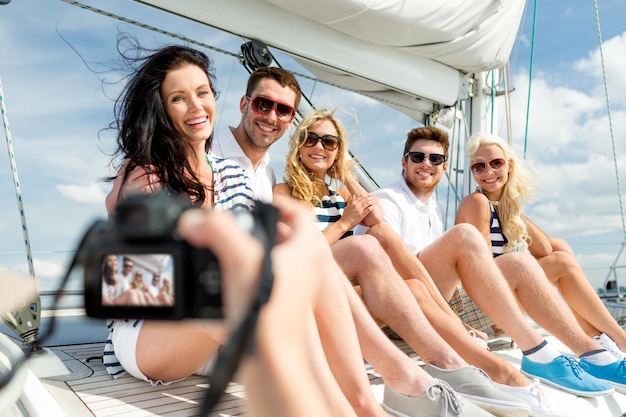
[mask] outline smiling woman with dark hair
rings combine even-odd
[[[113,190],[107,198],[107,209],[112,215],[118,202],[130,193],[151,193],[161,189],[188,198],[193,207],[211,207],[217,210],[248,210],[254,205],[247,177],[238,164],[214,156],[207,152],[210,146],[215,120],[215,89],[208,56],[202,52],[185,46],[169,45],[154,51],[139,49],[123,56],[135,70],[115,104],[116,126],[118,130],[116,155],[124,161],[116,177]],[[154,383],[175,381],[190,375],[204,366],[213,355],[222,340],[216,340],[213,333],[203,324],[192,322],[175,323],[167,322],[117,320],[110,323],[110,333],[104,356],[107,372],[116,377],[127,371],[136,377]],[[207,349],[195,349],[199,345]]]
[[[208,153],[211,146],[215,116],[216,89],[208,56],[202,52],[185,46],[173,45],[164,47],[147,55],[147,51],[139,50],[138,56],[123,56],[134,66],[140,64],[117,100],[114,111],[118,133],[117,140],[118,146],[114,156],[122,158],[123,164],[115,178],[114,190],[106,197],[107,210],[112,214],[118,202],[130,192],[150,193],[163,188],[175,194],[187,197],[193,206],[206,207],[246,209],[252,206],[252,193],[244,172],[238,167]]]

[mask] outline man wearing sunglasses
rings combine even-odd
[[[621,377],[617,376],[610,384],[587,373],[575,359],[561,354],[553,344],[547,342],[526,320],[520,306],[540,325],[580,356],[599,354],[601,347],[586,336],[576,321],[571,311],[555,291],[540,269],[535,267],[529,254],[520,252],[507,253],[494,259],[480,231],[469,224],[458,224],[444,232],[443,213],[434,195],[436,187],[447,169],[448,137],[445,131],[432,127],[415,128],[409,132],[402,155],[402,178],[394,184],[374,192],[384,213],[385,222],[399,234],[400,238],[394,239],[394,235],[377,233],[376,226],[367,231],[380,240],[403,279],[420,278],[429,289],[432,295],[449,301],[458,285],[462,283],[470,297],[516,342],[523,352],[522,373],[576,395],[589,396],[607,395],[612,392],[611,385],[621,387]],[[422,264],[432,278],[419,274]]]
[[[275,173],[271,167],[268,152],[271,145],[281,138],[291,125],[295,116],[301,97],[301,89],[297,81],[291,72],[277,67],[263,67],[254,71],[249,77],[245,95],[241,97],[240,102],[241,119],[237,127],[230,128],[233,137],[214,137],[212,145],[212,152],[221,157],[238,161],[249,176],[254,193],[254,198],[266,202],[272,202],[272,188],[276,182]]]

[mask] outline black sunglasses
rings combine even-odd
[[[253,98],[246,96],[250,101],[252,111],[258,114],[267,114],[273,110],[275,110],[277,117],[281,122],[290,123],[294,118],[296,113],[293,107],[283,103],[278,102],[264,96],[257,96]]]
[[[506,163],[506,160],[502,158],[497,158],[488,162],[488,166],[489,165],[493,171],[498,172],[502,170]],[[484,173],[487,167],[487,163],[483,162],[476,162],[470,166],[471,172],[475,175],[480,175]]]
[[[339,142],[339,137],[329,134],[321,136],[313,132],[309,132],[307,136],[302,145],[302,146],[307,147],[312,147],[316,145],[321,140],[323,148],[329,151],[332,151],[338,148]]]
[[[427,154],[423,152],[415,151],[407,152],[404,154],[404,158],[409,157],[413,163],[422,163],[427,156],[431,164],[435,166],[441,164],[447,160],[446,156],[442,154],[438,154],[430,153],[432,154]]]

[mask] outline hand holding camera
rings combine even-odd
[[[181,319],[189,318],[220,319],[224,317],[222,291],[221,267],[214,253],[205,247],[194,246],[174,233],[181,214],[188,212],[187,232],[201,212],[191,209],[187,200],[174,197],[164,191],[150,195],[132,195],[118,205],[116,218],[95,222],[86,234],[78,251],[79,262],[85,266],[85,303],[87,316],[103,318]],[[240,227],[229,227],[226,237],[217,242],[216,248],[224,255],[241,247],[243,235],[248,238],[242,242],[256,241],[257,252],[262,254],[270,250],[274,239],[277,210],[273,207],[259,202],[253,211],[230,213],[233,223],[238,223]],[[136,283],[134,279],[124,278],[126,261],[133,266],[135,278],[139,271],[146,286],[157,276],[168,282],[171,303],[160,302],[147,291],[142,291],[142,282]],[[203,233],[211,238],[213,232],[210,228],[202,227]],[[237,266],[252,264],[238,262]],[[118,265],[124,265],[119,273]]]

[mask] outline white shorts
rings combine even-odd
[[[111,340],[113,344],[115,354],[121,366],[131,375],[138,379],[149,382],[152,386],[160,384],[167,385],[181,380],[170,381],[152,380],[143,374],[137,365],[136,356],[136,349],[138,337],[142,326],[144,322],[143,320],[117,320],[112,335]],[[217,358],[217,353],[207,361],[207,363],[195,373],[199,375],[209,375],[212,370]]]

